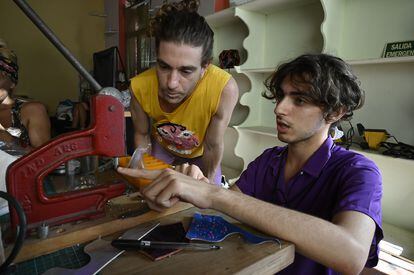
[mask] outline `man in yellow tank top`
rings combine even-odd
[[[210,181],[219,184],[221,180],[221,174],[220,163],[222,158],[224,146],[224,134],[238,99],[238,88],[234,79],[225,71],[211,64],[213,41],[213,33],[203,17],[197,13],[198,1],[181,1],[183,2],[164,5],[152,20],[151,28],[156,41],[157,59],[156,67],[144,72],[131,79],[131,112],[135,130],[135,142],[137,146],[145,147],[152,142],[152,155],[169,163],[176,164],[187,162],[199,165]]]

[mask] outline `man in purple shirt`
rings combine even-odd
[[[279,237],[294,243],[297,251],[294,263],[281,272],[287,274],[359,274],[364,266],[375,266],[378,260],[378,244],[383,236],[381,225],[381,206],[382,188],[380,172],[375,164],[363,156],[335,145],[329,135],[329,130],[340,121],[350,119],[353,111],[361,107],[363,103],[364,95],[350,69],[349,65],[340,59],[329,55],[319,54],[315,55],[303,55],[288,63],[282,64],[266,83],[269,92],[264,94],[265,97],[276,101],[275,113],[278,139],[288,144],[286,147],[276,147],[268,149],[248,166],[231,191],[208,184],[203,184],[203,180],[208,182],[196,166],[179,167],[182,174],[172,170],[154,171],[119,169],[119,172],[134,176],[140,176],[154,179],[152,184],[141,191],[152,208],[159,210],[173,205],[179,200],[186,201],[202,208],[212,208],[227,214],[268,234]]]

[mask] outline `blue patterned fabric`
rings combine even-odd
[[[220,216],[210,215],[204,215],[199,213],[195,213],[192,222],[186,235],[187,238],[191,240],[199,240],[211,242],[219,242],[223,241],[226,237],[235,234],[240,234],[248,243],[258,244],[271,241],[276,242],[280,245],[280,241],[278,239],[274,238],[257,236],[235,225],[228,222]]]

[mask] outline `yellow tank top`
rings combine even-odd
[[[207,129],[211,120],[218,108],[223,89],[232,75],[213,65],[209,65],[203,76],[199,81],[194,91],[177,109],[170,113],[162,111],[158,99],[158,81],[155,67],[150,69],[131,79],[131,85],[133,93],[144,111],[151,119],[151,136],[165,149],[173,154],[183,158],[194,158],[203,155],[203,143]]]

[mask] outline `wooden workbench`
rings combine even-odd
[[[125,252],[103,269],[99,274],[181,274],[185,273],[198,274],[231,274],[235,273],[242,274],[273,274],[281,270],[293,262],[294,258],[294,245],[290,243],[282,242],[281,248],[277,243],[270,242],[256,245],[244,242],[243,238],[238,235],[233,235],[228,237],[219,244],[223,248],[219,250],[201,251],[182,251],[168,258],[155,262],[138,252]],[[182,221],[186,229],[196,211],[205,214],[213,214],[217,215],[218,213],[212,210],[203,210],[193,207],[158,219],[162,224],[170,224]],[[238,222],[225,215],[221,214],[227,221],[234,223]],[[255,231],[248,227],[238,224],[251,232]]]
[[[155,262],[138,252],[125,252],[102,270],[99,274],[170,274],[174,272],[198,274],[215,274],[230,273],[251,274],[255,273],[266,274],[273,274],[291,264],[294,259],[294,245],[283,241],[281,248],[278,244],[270,242],[257,245],[246,243],[240,235],[231,235],[219,244],[223,249],[206,251],[182,251],[168,258]],[[34,238],[27,238],[15,262],[20,262],[53,252],[79,243],[83,243],[95,240],[100,236],[107,240],[111,240],[130,228],[144,225],[150,222],[158,221],[162,224],[171,224],[181,221],[187,230],[194,213],[221,215],[228,221],[237,225],[253,233],[257,233],[253,229],[240,224],[232,218],[212,210],[201,210],[186,203],[179,203],[175,206],[163,212],[150,211],[139,216],[126,219],[117,219],[109,216],[93,221],[87,221],[74,225],[66,225],[59,227],[66,230],[62,233],[51,231],[47,239],[41,240]],[[119,205],[128,205],[136,202],[135,196],[121,196]]]
[[[78,222],[63,225],[49,229],[49,236],[45,239],[39,239],[34,236],[27,236],[22,247],[14,262],[17,263],[32,259],[44,255],[78,244],[89,242],[105,236],[116,234],[144,223],[160,219],[163,217],[191,208],[191,204],[179,202],[173,207],[162,212],[150,211],[138,216],[125,219],[118,219],[107,213],[106,216],[95,220]],[[128,204],[130,198],[133,204],[137,204],[135,197],[122,196],[119,198]],[[9,246],[6,250],[8,256],[12,246]]]

